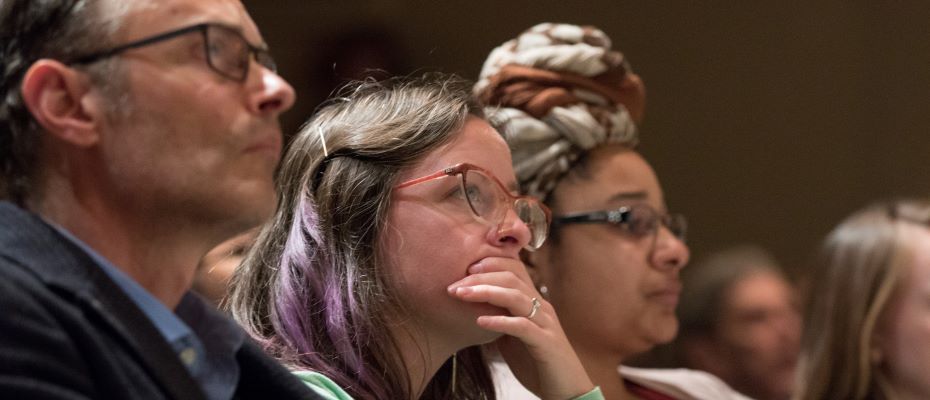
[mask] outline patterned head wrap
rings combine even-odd
[[[474,90],[482,103],[488,105],[487,113],[505,137],[512,151],[515,171],[523,192],[545,200],[559,181],[583,153],[599,145],[610,143],[628,144],[631,148],[637,144],[637,126],[644,114],[645,88],[639,77],[633,73],[622,54],[611,49],[611,39],[595,27],[544,23],[535,26],[493,50],[486,61]]]

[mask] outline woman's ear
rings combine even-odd
[[[85,97],[90,91],[91,86],[86,76],[56,60],[43,59],[36,62],[28,69],[22,81],[21,90],[24,102],[36,121],[48,133],[61,140],[78,146],[85,147],[96,143],[98,139],[94,111],[86,109]]]

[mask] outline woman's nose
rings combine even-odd
[[[662,269],[679,269],[684,267],[689,260],[690,254],[689,248],[681,239],[676,236],[664,225],[660,224],[656,233],[655,243],[651,261],[654,267]]]
[[[530,242],[532,234],[526,223],[520,219],[516,212],[510,207],[504,217],[493,233],[491,239],[495,245],[515,248],[515,255],[519,253],[519,250],[527,246]]]

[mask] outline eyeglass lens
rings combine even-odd
[[[531,234],[530,242],[527,247],[535,249],[542,245],[548,233],[548,222],[545,213],[537,202],[526,198],[518,198],[514,201],[493,179],[476,170],[467,170],[462,175],[462,182],[465,198],[474,215],[491,224],[500,224],[504,219],[509,209],[513,209],[518,216],[528,228]]]
[[[686,232],[686,223],[684,218],[681,214],[661,215],[650,207],[644,206],[634,206],[629,209],[629,213],[625,220],[629,230],[633,234],[637,236],[644,236],[656,233],[660,222],[664,225],[679,239],[684,240]]]
[[[664,223],[675,236],[683,242],[686,241],[687,231],[687,222],[684,216],[680,214],[672,214],[666,216]]]
[[[242,36],[239,32],[222,26],[209,25],[206,32],[206,48],[209,64],[218,72],[230,78],[237,80],[245,80],[248,73],[251,53],[255,52],[257,61],[264,67],[274,72],[276,71],[275,63],[268,52],[263,50],[254,50]]]

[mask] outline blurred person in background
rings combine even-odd
[[[230,278],[253,244],[259,230],[255,228],[249,230],[223,242],[209,251],[199,262],[192,289],[219,308],[226,295]]]
[[[873,204],[855,213],[839,224],[826,238],[821,254],[822,260],[813,272],[811,283],[805,294],[804,330],[802,336],[796,400],[879,399],[913,400],[930,398],[930,272],[930,201],[922,199],[887,201]]]
[[[684,288],[678,312],[681,327],[675,346],[684,367],[707,371],[719,377],[735,389],[757,400],[788,400],[792,394],[801,334],[800,316],[795,291],[772,256],[758,246],[738,246],[712,254],[701,262],[690,267],[683,275]]]

